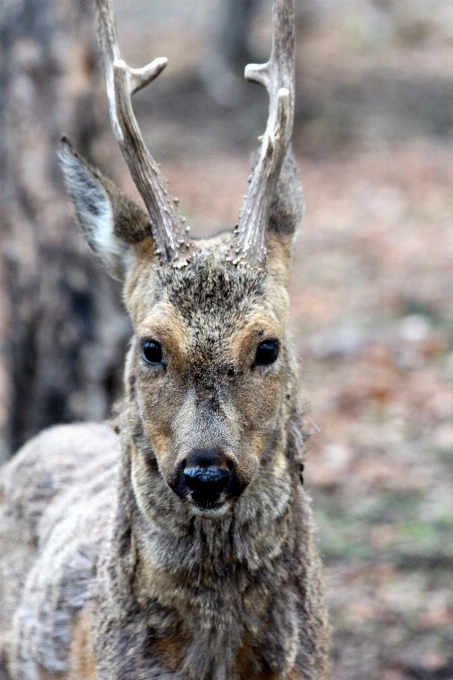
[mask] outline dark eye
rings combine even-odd
[[[157,342],[153,340],[142,340],[141,343],[142,352],[141,354],[144,361],[150,364],[154,365],[163,363],[163,355],[161,345]]]
[[[259,344],[256,353],[255,361],[253,366],[264,366],[269,365],[275,362],[278,357],[279,351],[279,341],[275,339],[271,339],[262,342]]]

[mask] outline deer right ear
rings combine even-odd
[[[149,217],[125,194],[95,168],[89,165],[76,151],[67,137],[63,137],[59,154],[66,185],[72,199],[76,217],[92,250],[113,278],[122,280],[130,246],[152,236]]]

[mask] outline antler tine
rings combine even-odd
[[[295,35],[294,0],[273,0],[273,24],[274,30],[272,51],[270,59],[266,64],[249,64],[245,70],[245,78],[266,87],[270,97],[269,113],[266,130],[263,136],[259,159],[249,181],[249,188],[239,218],[231,251],[228,259],[235,264],[245,264],[252,267],[260,267],[264,262],[267,254],[266,241],[266,229],[270,204],[273,198],[280,172],[290,141],[293,127],[294,109]]]
[[[175,201],[171,194],[168,184],[145,145],[132,108],[131,98],[134,93],[148,84],[160,74],[167,64],[167,58],[158,58],[143,68],[135,69],[128,66],[122,58],[115,21],[110,0],[96,0],[98,28],[98,37],[103,59],[112,128],[135,183],[144,201],[149,213],[156,252],[163,263],[169,263],[175,266],[184,266],[188,260],[190,245],[188,237],[189,228],[184,226],[184,220],[177,209]]]

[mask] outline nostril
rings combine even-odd
[[[209,485],[217,485],[227,479],[231,473],[226,469],[215,466],[206,467],[196,466],[187,468],[183,471],[189,488],[196,486],[208,484]]]
[[[192,449],[187,458],[181,465],[180,472],[184,488],[188,491],[193,502],[200,507],[207,508],[214,508],[231,486],[233,475],[229,468],[226,456],[222,450],[218,448],[204,449]]]

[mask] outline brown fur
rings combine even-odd
[[[68,664],[70,671],[69,680],[96,680],[96,662],[93,651],[91,641],[91,628],[92,614],[90,606],[86,605],[83,609],[75,618],[72,630],[72,638],[69,653],[69,660]]]
[[[62,155],[78,218],[95,252],[114,275],[124,280],[124,300],[135,328],[125,368],[125,402],[115,430],[107,424],[67,426],[51,429],[30,442],[1,473],[0,497],[4,498],[0,511],[0,625],[1,653],[12,679],[122,680],[327,680],[329,637],[320,562],[314,539],[309,501],[300,481],[305,434],[297,402],[298,380],[296,363],[286,329],[288,305],[287,285],[292,235],[302,211],[300,188],[291,152],[287,157],[269,221],[268,256],[265,270],[236,266],[227,260],[232,235],[226,234],[195,244],[190,264],[178,269],[156,263],[151,239],[140,217],[135,234],[136,211],[99,175],[67,148]],[[221,461],[235,472],[236,486],[216,504],[201,506],[178,485],[187,456],[198,449],[221,451]],[[279,358],[265,366],[254,362],[258,346],[271,337],[280,341]],[[142,358],[141,340],[150,338],[162,345],[164,361],[151,364]]]

